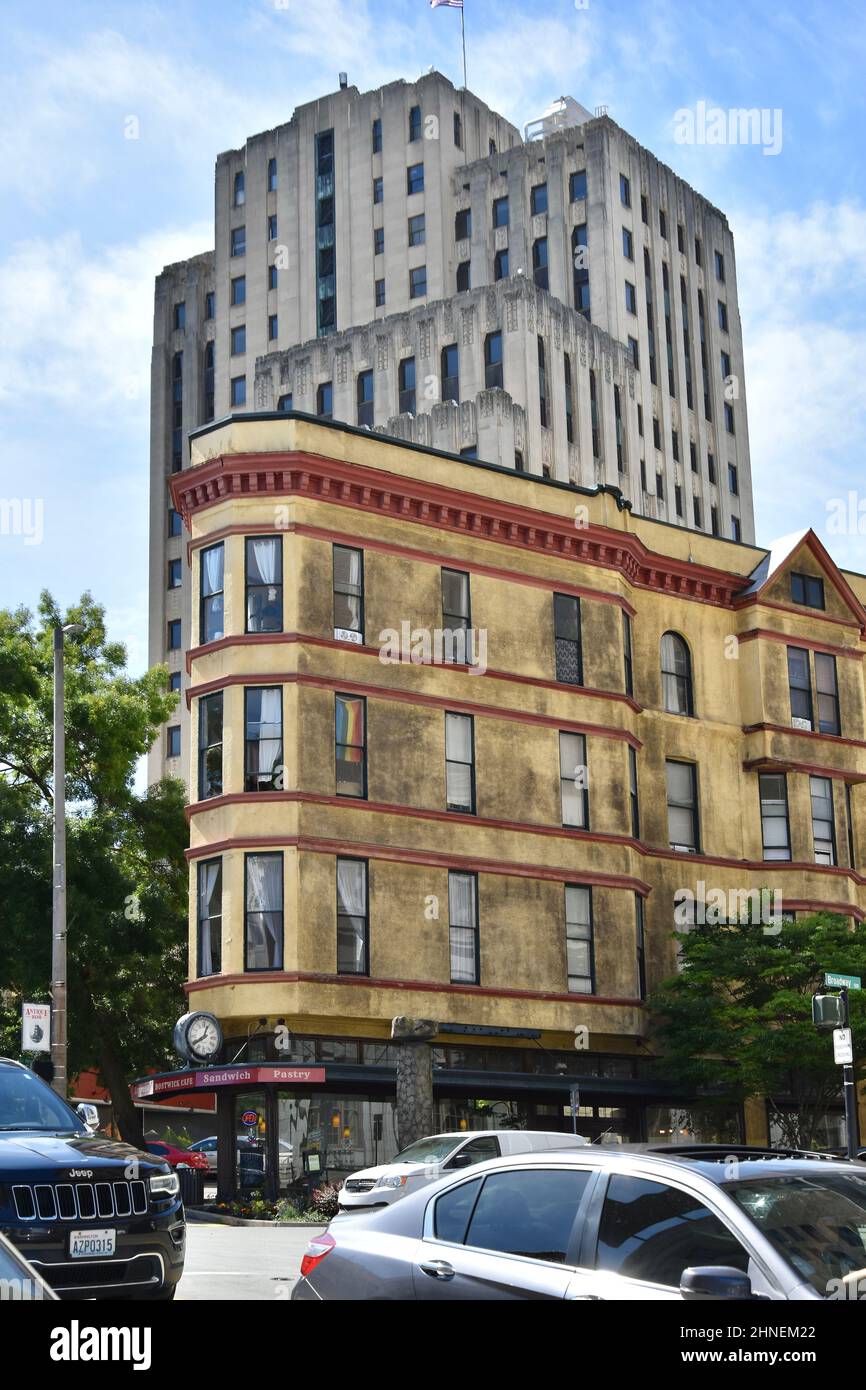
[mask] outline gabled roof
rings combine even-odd
[[[759,600],[761,595],[782,570],[792,562],[797,552],[802,548],[808,549],[855,618],[866,635],[866,610],[823,544],[811,528],[792,533],[773,542],[766,554],[749,576],[749,584],[737,595],[736,604],[749,600]]]

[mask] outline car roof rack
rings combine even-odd
[[[787,1159],[840,1161],[838,1154],[783,1146],[777,1147],[741,1144],[707,1143],[690,1143],[656,1144],[649,1143],[637,1146],[645,1153],[697,1161],[724,1162],[729,1158],[757,1161]]]

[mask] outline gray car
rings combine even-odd
[[[489,1161],[442,1180],[388,1208],[368,1214],[339,1216],[309,1244],[292,1300],[445,1300],[554,1299],[587,1300],[754,1299],[776,1300],[847,1299],[866,1295],[866,1170],[862,1164],[802,1156],[798,1152],[694,1145],[632,1151],[597,1149],[524,1154]]]

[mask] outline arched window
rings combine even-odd
[[[661,637],[661,666],[664,709],[669,712],[690,716],[694,713],[692,671],[690,652],[686,641],[676,633],[668,632]]]

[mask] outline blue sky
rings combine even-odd
[[[176,0],[169,4],[50,3],[6,10],[0,68],[0,499],[43,499],[43,543],[0,533],[0,605],[32,604],[45,584],[67,602],[89,587],[107,605],[112,636],[127,641],[133,670],[146,664],[147,588],[148,390],[153,278],[162,265],[212,246],[212,174],[216,153],[289,118],[294,106],[335,88],[340,68],[363,90],[435,66],[460,82],[460,14],[416,0]],[[546,0],[545,4],[466,0],[469,86],[521,127],[563,92],[591,107],[606,103],[611,116],[728,214],[736,239],[758,535],[762,543],[811,523],[841,564],[866,572],[866,533],[827,534],[828,504],[854,489],[866,512],[866,210],[862,131],[866,130],[866,18],[861,4],[843,0],[820,4],[652,0]],[[776,157],[751,146],[686,146],[674,142],[675,113],[702,100],[715,107],[781,108],[783,141]],[[139,139],[124,138],[130,115],[138,118]]]

